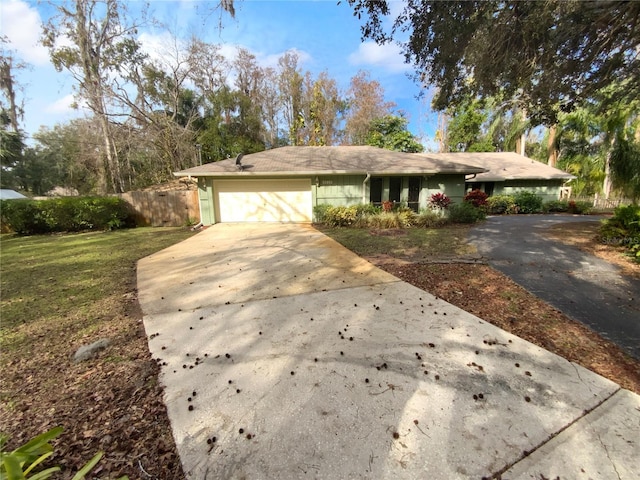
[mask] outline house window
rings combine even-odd
[[[485,182],[484,185],[484,191],[488,196],[492,196],[495,188],[495,182]]]
[[[408,194],[408,207],[417,213],[419,210],[419,198],[421,187],[422,177],[409,177]]]
[[[402,177],[390,177],[389,182],[389,201],[396,203],[400,202],[402,186]]]
[[[370,180],[370,202],[374,205],[379,206],[382,204],[383,184],[383,178],[379,177],[372,177]]]

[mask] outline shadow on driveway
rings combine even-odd
[[[569,245],[565,245],[542,236],[545,229],[553,225],[572,222],[599,221],[599,217],[567,215],[516,215],[489,217],[486,222],[472,229],[469,238],[483,256],[488,257],[490,265],[503,273],[532,293],[572,318],[579,321],[618,345],[635,358],[640,359],[640,281],[620,274],[618,267]]]
[[[516,465],[556,434],[619,394],[619,386],[496,327],[376,268],[310,227],[301,225],[222,225],[213,227],[181,243],[141,260],[138,266],[139,295],[152,354],[162,366],[160,378],[174,435],[186,476],[193,479],[242,478],[288,479],[309,478],[340,479],[460,479],[490,477]],[[594,478],[610,478],[632,456],[633,442],[618,452],[600,476],[604,448],[595,443],[572,460]],[[565,458],[557,458],[553,471],[567,463]]]

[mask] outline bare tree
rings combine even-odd
[[[266,68],[263,73],[264,79],[262,93],[262,109],[263,121],[265,124],[265,143],[268,148],[273,148],[279,146],[280,137],[279,133],[281,113],[282,109],[279,100],[278,80],[277,73],[274,68]]]
[[[298,67],[299,55],[294,51],[288,51],[278,60],[279,68],[279,87],[285,122],[289,136],[290,143],[294,145],[299,145],[301,141],[301,131],[304,126],[304,115],[302,103],[303,99],[303,88],[304,78]]]
[[[372,121],[390,115],[396,106],[394,102],[386,102],[384,98],[384,90],[379,82],[370,79],[369,73],[364,71],[359,71],[351,80],[350,88],[347,93],[348,109],[346,117],[345,134],[345,143],[352,145],[361,145],[366,144],[366,140],[369,130]]]
[[[124,6],[116,0],[76,0],[60,4],[56,3],[52,4],[58,13],[44,26],[43,44],[49,48],[52,61],[57,70],[68,70],[77,82],[77,93],[96,116],[101,127],[104,161],[101,190],[119,192],[124,191],[125,184],[114,138],[110,115],[127,115],[124,112],[111,112],[109,101],[112,93],[116,88],[111,83],[125,62],[125,55],[137,50],[134,36],[137,26],[124,23],[123,18]],[[64,37],[67,41],[61,42]]]

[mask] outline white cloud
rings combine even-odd
[[[49,114],[62,115],[79,114],[83,112],[88,112],[88,109],[84,100],[77,101],[73,94],[68,94],[45,107],[45,113]]]
[[[10,48],[15,49],[24,61],[38,65],[43,65],[49,63],[49,57],[47,49],[39,43],[41,32],[42,22],[38,11],[34,8],[30,7],[27,3],[19,0],[0,1],[0,30],[11,42]]]
[[[360,44],[357,51],[349,55],[349,61],[352,65],[359,66],[364,66],[369,65],[383,68],[393,73],[400,73],[409,70],[409,65],[404,63],[404,57],[398,45],[391,43],[379,45],[374,42],[365,42]]]
[[[312,56],[307,52],[296,48],[292,48],[283,52],[265,55],[261,54],[256,54],[256,55],[261,66],[266,67],[278,68],[278,60],[286,53],[294,53],[298,55],[298,65],[299,67],[306,63],[311,62]]]

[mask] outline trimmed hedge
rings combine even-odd
[[[495,195],[488,198],[486,203],[485,208],[488,214],[496,215],[501,214],[513,214],[517,213],[517,208],[513,196],[509,195]]]
[[[5,200],[0,202],[0,219],[3,229],[9,229],[14,232],[22,235],[43,234],[57,232],[74,232],[92,230],[110,230],[135,226],[132,214],[126,202],[118,197],[66,197],[46,200]]]
[[[486,215],[483,209],[476,207],[471,203],[464,201],[462,203],[454,204],[449,207],[447,217],[450,222],[461,224],[471,224],[486,218]]]
[[[522,191],[516,193],[513,197],[518,213],[527,214],[541,213],[543,209],[543,198],[533,192],[529,191]]]

